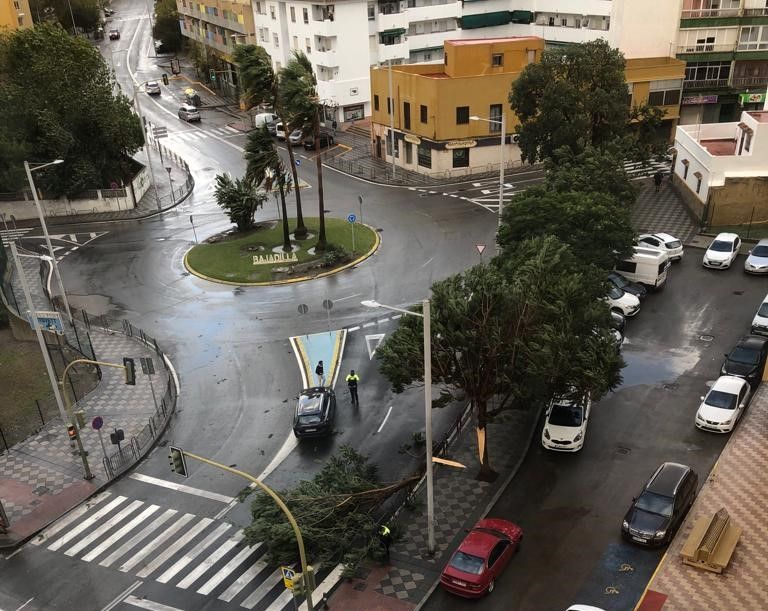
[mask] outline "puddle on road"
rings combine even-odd
[[[665,351],[662,355],[654,356],[626,351],[622,354],[627,365],[622,371],[623,383],[619,388],[638,385],[656,385],[674,381],[681,375],[695,366],[700,356],[699,352],[693,351]]]

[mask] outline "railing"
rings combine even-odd
[[[729,87],[729,79],[706,79],[704,80],[686,80],[682,83],[685,90]]]
[[[677,48],[677,54],[692,54],[705,53],[728,52],[736,52],[736,43],[724,44],[706,44],[708,43],[701,44],[691,43],[693,44],[679,45]]]
[[[768,83],[768,76],[762,77],[733,77],[725,79],[713,79],[691,80],[686,80],[682,83],[685,90],[732,87],[737,88],[744,88],[755,87],[764,88]]]
[[[681,13],[681,19],[705,18],[726,17],[736,17],[741,16],[743,10],[737,7],[735,8],[713,8],[703,9],[683,10]]]

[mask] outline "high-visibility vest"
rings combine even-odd
[[[380,532],[381,536],[386,537],[390,535],[390,529],[386,525],[382,525],[380,529]]]
[[[354,381],[356,387],[356,383],[359,382],[359,377],[357,374],[353,375],[352,376],[351,374],[346,376],[346,380],[347,382]]]

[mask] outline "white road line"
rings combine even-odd
[[[336,299],[336,302],[339,302],[356,297],[363,295],[361,294],[356,294],[352,295]]]
[[[182,536],[176,539],[173,544],[164,549],[162,553],[157,556],[143,569],[137,573],[137,577],[142,578],[146,578],[151,574],[183,547],[196,537],[200,533],[213,521],[211,518],[205,517],[200,520]]]
[[[362,325],[363,328],[369,328],[376,325],[375,324],[374,322],[369,322]]]
[[[403,315],[404,314],[401,314],[391,315],[391,319],[394,320],[400,319]]]
[[[292,600],[293,596],[292,591],[285,588],[276,599],[272,603],[265,611],[280,611]]]
[[[418,268],[421,269],[425,267],[430,263],[433,261],[434,257],[432,257],[429,259]]]
[[[18,607],[15,611],[20,611],[26,607],[27,607],[28,604],[34,600],[34,597],[33,597],[29,599],[24,603]]]
[[[160,508],[158,505],[151,505],[142,512],[117,531],[102,542],[87,554],[81,558],[83,561],[90,562],[96,558],[113,544],[146,520],[151,515]]]
[[[111,501],[110,503],[102,508],[87,519],[79,524],[74,528],[70,530],[58,540],[48,547],[49,550],[54,551],[58,550],[82,532],[88,528],[104,515],[110,512],[116,507],[126,501],[126,497],[120,496]]]
[[[74,556],[94,541],[116,525],[120,523],[126,517],[135,511],[145,503],[139,500],[135,500],[116,514],[107,520],[97,528],[89,532],[89,534],[64,552],[67,556]]]
[[[379,324],[383,324],[389,322],[389,317],[384,317],[386,318],[377,319],[376,323]]]
[[[217,493],[161,479],[139,473],[132,473],[129,477],[138,481],[171,489],[176,491],[194,495],[225,503],[230,503],[235,498]]]
[[[257,544],[256,546],[252,547],[247,546],[243,549],[232,559],[197,590],[197,593],[204,595],[208,594],[214,589],[241,564],[260,547],[261,544]]]
[[[390,415],[393,408],[393,406],[389,406],[388,410],[385,417],[382,422],[378,430],[377,431],[379,434],[384,427]]]
[[[259,560],[250,567],[231,584],[217,599],[221,600],[225,602],[229,602],[242,591],[243,588],[268,566],[266,562],[262,560]]]
[[[481,193],[482,193],[485,195],[487,195],[493,192],[493,190],[489,189],[481,189]]]
[[[209,556],[181,581],[175,586],[184,590],[191,585],[216,563],[223,556],[243,539],[244,535],[242,531],[237,533],[218,548],[214,553]]]
[[[343,564],[338,564],[313,591],[317,592],[319,596],[329,592],[333,587],[341,578],[344,568]],[[299,611],[309,611],[306,600],[299,608]]]
[[[193,514],[185,514],[174,523],[159,536],[153,540],[150,544],[146,545],[142,550],[133,556],[118,569],[122,572],[126,572],[130,570],[174,535],[179,530],[195,517]]]
[[[167,583],[187,565],[230,528],[229,524],[224,523],[220,525],[201,542],[194,547],[168,569],[159,577],[155,580],[161,583]]]
[[[140,580],[135,582],[104,607],[103,607],[101,611],[110,611],[117,605],[122,602],[125,597],[144,583]]]
[[[130,594],[123,602],[130,605],[151,611],[184,611],[184,610],[169,606],[143,598],[138,598]]]
[[[259,585],[257,589],[248,596],[241,604],[242,607],[249,609],[253,609],[256,605],[264,596],[264,595],[282,581],[282,576],[279,568],[270,575]]]
[[[157,518],[149,525],[129,540],[122,545],[113,553],[99,563],[100,566],[109,566],[122,556],[139,542],[177,513],[176,509],[167,509],[162,515]]]
[[[41,533],[35,540],[30,542],[34,545],[39,545],[47,540],[70,524],[103,500],[111,496],[111,493],[107,492],[102,494],[94,496],[85,503],[69,513],[57,522]]]
[[[360,326],[355,326],[348,329],[348,332],[352,332],[356,331],[360,329]]]

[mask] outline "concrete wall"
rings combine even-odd
[[[682,178],[675,173],[673,176],[673,187],[693,216],[702,224],[704,223],[706,211],[706,205],[700,200],[696,194]]]
[[[709,198],[708,224],[716,226],[723,225],[746,224],[750,222],[763,222],[768,221],[768,177],[746,177],[744,178],[727,178],[724,185],[711,188]]]

